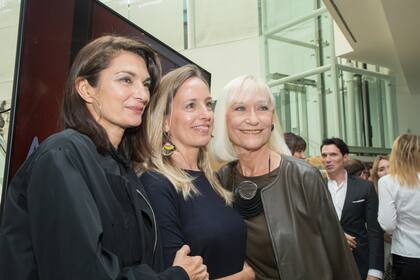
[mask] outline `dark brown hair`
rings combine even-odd
[[[99,153],[105,154],[111,150],[112,146],[105,130],[99,123],[97,123],[87,108],[86,104],[77,91],[75,87],[76,80],[79,78],[85,78],[91,86],[96,87],[101,71],[108,68],[115,55],[122,51],[127,51],[135,54],[143,58],[150,76],[151,82],[149,90],[151,96],[153,95],[160,81],[161,71],[159,59],[153,50],[148,46],[140,41],[125,37],[110,35],[97,38],[81,49],[77,55],[72,65],[65,88],[60,119],[60,123],[63,128],[72,128],[88,136],[95,144]],[[120,153],[130,161],[140,162],[146,157],[150,156],[150,148],[145,136],[144,138],[139,136],[146,133],[144,124],[139,126],[127,129],[125,131],[118,149]],[[146,122],[146,116],[144,113],[142,123]]]
[[[288,147],[292,155],[296,152],[305,151],[306,149],[306,142],[302,137],[291,132],[286,132],[285,134],[284,132],[284,137],[286,144]]]

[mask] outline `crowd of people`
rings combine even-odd
[[[252,75],[239,76],[226,85],[214,109],[208,83],[196,65],[186,65],[173,70],[161,78],[159,59],[152,49],[140,41],[124,37],[107,35],[96,39],[80,50],[71,67],[64,94],[61,117],[62,131],[51,136],[26,160],[9,185],[0,227],[0,279],[56,279],[280,279],[285,280],[328,279],[417,279],[420,265],[420,136],[405,134],[395,140],[390,157],[380,156],[374,162],[371,171],[361,162],[349,160],[349,147],[339,138],[324,139],[319,149],[327,177],[322,176],[319,170],[305,161],[306,141],[297,134],[283,132],[276,113],[274,96],[264,81]],[[220,170],[214,170],[211,162],[224,162]]]

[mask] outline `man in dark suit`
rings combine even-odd
[[[377,221],[378,203],[378,198],[375,190],[372,184],[368,181],[348,175],[344,167],[344,162],[347,160],[349,151],[348,147],[344,141],[338,138],[331,138],[329,139],[324,139],[321,146],[321,156],[328,175],[328,186],[334,205],[336,211],[348,243],[352,251],[360,273],[362,280],[382,279],[383,275],[384,260],[383,253],[383,233]]]

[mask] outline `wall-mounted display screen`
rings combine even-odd
[[[105,34],[113,34],[124,35],[139,38],[151,46],[158,53],[162,63],[163,73],[182,65],[192,62],[137,26],[113,11],[99,1],[91,0],[69,0],[65,1],[47,0],[38,0],[36,1],[22,1],[22,12],[20,22],[12,107],[5,170],[3,194],[6,193],[7,186],[10,180],[31,151],[47,137],[58,130],[58,118],[64,86],[72,60],[79,49],[92,39]],[[202,69],[205,74],[210,82],[210,73]]]

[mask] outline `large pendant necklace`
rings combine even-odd
[[[249,180],[245,180],[236,185],[236,176],[234,176],[234,182],[233,191],[235,199],[234,207],[236,208],[245,219],[248,219],[256,216],[263,212],[263,207],[261,197],[261,190],[255,182]],[[271,171],[271,152],[268,159],[268,173],[272,172]],[[241,171],[241,167],[238,161],[238,174],[244,177]]]

